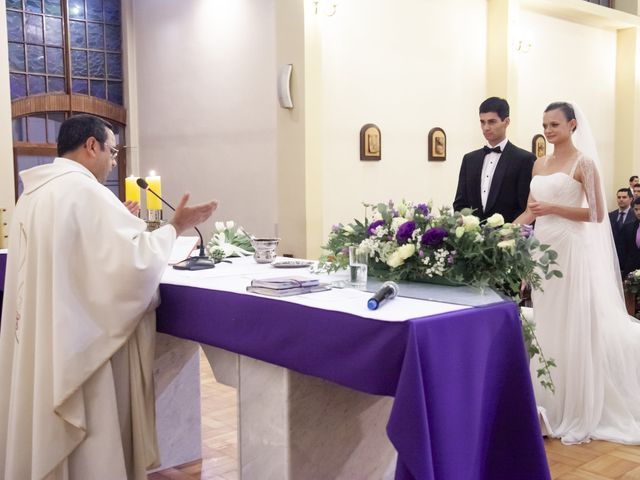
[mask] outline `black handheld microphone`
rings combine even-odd
[[[174,265],[173,268],[183,270],[198,270],[214,268],[216,263],[205,255],[203,237],[199,229],[194,225],[194,230],[198,233],[200,241],[199,256],[190,257]],[[159,199],[172,210],[175,212],[175,208],[166,201],[159,195],[151,189],[145,179],[139,178],[135,181],[139,187],[150,192]]]
[[[375,310],[383,303],[396,297],[398,293],[399,287],[395,282],[391,281],[387,281],[379,288],[372,298],[368,299],[367,305],[370,310]]]

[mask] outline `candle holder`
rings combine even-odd
[[[148,217],[146,221],[147,225],[147,231],[153,231],[159,228],[163,224],[162,217],[162,210],[148,209]]]

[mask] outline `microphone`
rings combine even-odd
[[[391,281],[387,281],[377,290],[373,297],[368,300],[367,305],[370,310],[376,310],[380,305],[386,301],[394,298],[398,295],[399,287],[395,282]]]
[[[200,241],[199,255],[197,256],[190,257],[172,266],[174,269],[185,270],[198,270],[214,268],[216,263],[205,255],[203,237],[199,229],[194,225],[194,230],[198,233]],[[172,210],[175,212],[175,208],[150,188],[146,180],[142,178],[138,178],[136,182],[139,187],[150,192],[159,199]]]

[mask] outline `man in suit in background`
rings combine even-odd
[[[621,233],[623,225],[627,223],[634,223],[636,219],[631,207],[631,203],[633,199],[633,194],[629,188],[620,188],[617,192],[617,199],[618,209],[608,212],[617,254],[620,262],[620,266],[622,270],[623,264],[622,257],[623,257]]]
[[[620,260],[623,278],[636,269],[640,268],[640,234],[639,230],[640,222],[640,199],[633,200],[633,211],[634,215],[633,222],[624,224],[621,230],[622,258]]]
[[[495,213],[501,213],[506,222],[511,222],[526,209],[533,166],[535,155],[512,144],[506,137],[506,131],[510,122],[509,113],[509,106],[506,100],[496,97],[490,97],[481,104],[479,109],[480,125],[487,144],[482,148],[468,153],[463,157],[456,194],[453,206],[456,211],[466,208],[472,208],[477,216],[484,219]]]
[[[632,175],[629,179],[629,188],[632,189],[633,189],[634,186],[639,183],[639,177],[636,175]]]

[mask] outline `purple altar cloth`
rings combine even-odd
[[[368,393],[395,397],[387,429],[388,436],[398,452],[396,479],[417,480],[544,480],[550,477],[539,425],[517,310],[514,304],[503,303],[400,322],[386,322],[333,311],[322,310],[278,300],[218,291],[163,284],[161,288],[162,303],[157,312],[158,331],[222,348]]]

